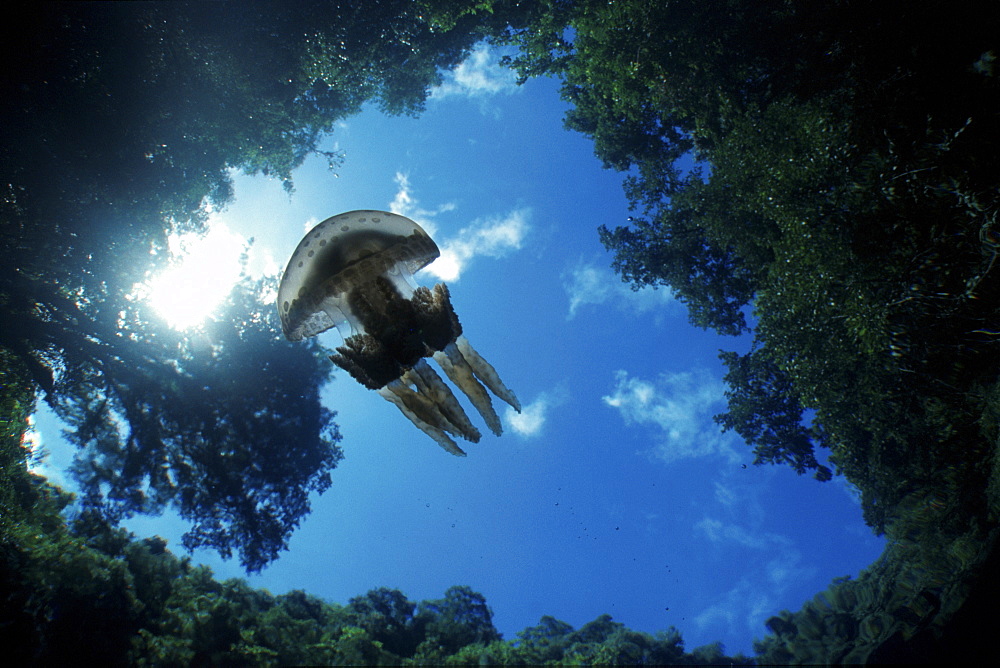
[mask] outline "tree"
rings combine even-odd
[[[457,20],[453,31],[432,29],[411,2],[383,0],[369,3],[283,2],[233,3],[48,3],[27,8],[4,32],[0,47],[12,74],[3,83],[5,104],[0,113],[0,251],[6,259],[0,271],[0,344],[21,382],[31,382],[75,431],[69,437],[82,449],[76,470],[86,490],[84,502],[112,519],[172,506],[193,524],[186,545],[213,547],[227,556],[236,550],[247,569],[257,570],[275,557],[308,509],[308,495],[330,485],[329,472],[341,457],[333,414],[319,406],[319,390],[331,368],[309,345],[291,349],[276,335],[272,317],[260,309],[260,291],[243,285],[228,311],[201,333],[179,334],[162,330],[136,297],[135,287],[164,265],[169,233],[203,230],[208,211],[230,201],[232,170],[277,177],[292,192],[291,172],[311,154],[321,153],[335,166],[342,157],[318,150],[319,141],[336,123],[372,99],[388,113],[417,113],[442,70],[458,63],[480,34],[469,18]]]
[[[747,355],[740,356],[732,352],[724,352],[719,355],[730,370],[724,378],[729,387],[726,393],[729,403],[728,412],[715,418],[727,430],[735,430],[750,445],[754,446],[755,463],[789,463],[799,474],[815,469],[814,477],[822,482],[831,479],[832,473],[829,468],[817,462],[814,452],[816,445],[823,445],[821,432],[803,426],[803,410],[793,390],[790,379],[769,359],[755,350]]]
[[[492,621],[492,612],[487,605],[484,597],[467,586],[453,586],[446,591],[443,599],[421,602],[418,607],[417,618],[426,623],[425,630],[426,638],[416,652],[428,660],[439,654],[445,656],[453,654],[466,645],[476,644],[487,645],[501,638]]]
[[[574,630],[571,625],[553,617],[546,615],[541,617],[538,625],[526,628],[517,634],[516,646],[519,654],[524,657],[527,664],[542,665],[560,660],[568,645],[569,636]]]
[[[374,640],[380,642],[385,650],[401,657],[412,656],[423,635],[422,628],[415,628],[414,615],[416,604],[409,600],[398,590],[382,587],[350,600],[346,609],[349,624],[363,630]]]
[[[505,40],[522,48],[510,62],[525,76],[547,74],[562,78],[562,95],[571,105],[565,125],[593,137],[596,153],[608,167],[626,172],[625,191],[637,214],[628,226],[599,230],[617,271],[634,286],[668,286],[688,307],[692,322],[728,335],[748,331],[746,312],[755,314],[754,351],[750,356],[727,355],[730,409],[719,420],[752,441],[760,461],[783,462],[827,480],[830,472],[816,463],[815,445],[829,446],[833,464],[862,490],[866,519],[880,532],[915,480],[944,480],[939,472],[957,467],[967,474],[974,507],[983,507],[981,457],[990,447],[975,422],[983,412],[982,388],[996,385],[999,356],[994,322],[1000,291],[987,277],[997,264],[997,192],[1000,86],[994,66],[1000,22],[995,12],[975,2],[958,8],[845,1],[813,5],[733,0],[649,2],[546,2],[509,29]],[[800,423],[803,409],[816,412],[809,428]],[[684,156],[697,164],[686,170]]]
[[[82,360],[71,354],[63,358],[82,367],[61,381],[57,410],[71,427],[66,436],[80,449],[73,470],[83,489],[83,504],[116,521],[137,512],[158,512],[170,504],[193,525],[183,538],[187,548],[211,547],[227,558],[236,549],[247,570],[258,570],[276,557],[309,507],[309,493],[325,491],[331,483],[329,472],[343,456],[336,444],[340,437],[330,411],[321,406],[319,395],[328,374],[328,364],[316,346],[284,342],[275,310],[259,296],[274,285],[237,284],[225,309],[193,337],[167,331],[150,336],[141,316],[123,326],[128,344],[118,344],[123,337],[110,338],[112,344]],[[84,363],[94,360],[100,361],[102,374],[86,373]]]

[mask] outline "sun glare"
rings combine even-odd
[[[229,293],[241,274],[240,256],[245,247],[246,241],[223,225],[216,225],[204,236],[192,234],[175,235],[170,238],[170,249],[173,262],[172,266],[153,278],[148,285],[148,301],[170,326],[179,330],[190,328],[200,323],[214,311]]]

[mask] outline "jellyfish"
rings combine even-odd
[[[335,326],[345,340],[330,359],[360,383],[395,405],[412,423],[453,455],[466,456],[448,434],[476,443],[482,437],[452,391],[426,359],[433,358],[455,386],[466,395],[493,433],[499,436],[503,430],[489,391],[520,412],[520,404],[514,393],[504,385],[494,367],[483,358],[464,337],[446,285],[441,282],[432,288],[418,287],[412,275],[439,256],[438,246],[418,224],[402,215],[376,210],[357,210],[328,218],[309,231],[297,246],[280,281],[277,300],[283,332],[291,342],[317,335]]]

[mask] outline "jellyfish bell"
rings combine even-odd
[[[491,400],[489,390],[520,412],[520,404],[513,392],[504,385],[495,369],[476,352],[462,334],[462,328],[452,306],[447,286],[439,283],[432,288],[418,287],[412,275],[441,254],[436,244],[418,224],[403,216],[383,211],[359,210],[330,217],[309,231],[293,253],[279,284],[277,303],[285,337],[294,342],[336,327],[345,340],[330,359],[362,384],[397,406],[406,417],[453,455],[466,455],[447,434],[478,442],[481,436],[448,386],[425,359],[434,358],[451,381],[464,392],[496,436],[503,430]]]

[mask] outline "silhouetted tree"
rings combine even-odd
[[[426,621],[425,632],[426,638],[417,650],[418,654],[426,660],[439,655],[443,657],[454,653],[465,645],[478,644],[485,645],[501,638],[492,621],[492,612],[487,605],[484,597],[467,586],[453,586],[446,591],[443,599],[420,602],[416,618]]]
[[[288,347],[276,333],[258,288],[241,287],[229,309],[201,332],[181,335],[161,329],[133,291],[166,261],[169,233],[203,230],[208,211],[230,201],[232,170],[277,177],[292,191],[291,172],[311,154],[322,154],[334,167],[342,157],[319,150],[319,141],[342,119],[372,100],[388,113],[417,113],[442,69],[456,65],[481,34],[470,17],[457,22],[453,31],[433,29],[412,2],[381,0],[377,2],[46,3],[27,6],[3,28],[0,50],[9,69],[2,85],[5,103],[0,111],[0,230],[0,344],[22,380],[30,380],[74,431],[68,437],[82,449],[76,469],[86,490],[84,502],[112,519],[172,506],[193,525],[185,544],[215,548],[226,556],[237,551],[248,570],[257,570],[275,557],[308,509],[308,494],[323,491],[340,456],[333,414],[319,406],[319,390],[331,368],[310,346]]]
[[[813,5],[734,0],[539,3],[508,31],[506,40],[522,49],[511,61],[525,77],[545,73],[562,78],[567,126],[593,137],[596,155],[609,167],[626,172],[625,191],[637,213],[627,226],[602,226],[601,239],[615,255],[614,266],[632,286],[668,286],[688,306],[692,322],[728,335],[748,331],[747,312],[753,308],[755,348],[751,356],[727,356],[730,410],[719,419],[754,444],[759,461],[787,462],[801,473],[814,469],[822,481],[833,472],[818,462],[817,445],[831,448],[830,462],[862,489],[866,518],[878,531],[884,529],[893,505],[910,492],[906,480],[933,480],[938,471],[958,467],[980,508],[985,481],[975,458],[988,447],[968,416],[982,414],[981,388],[995,385],[1000,357],[994,318],[1000,291],[989,276],[1000,252],[997,192],[1000,85],[995,69],[1000,19],[985,3],[954,6],[843,1]],[[814,411],[813,425],[799,426],[804,409]]]

